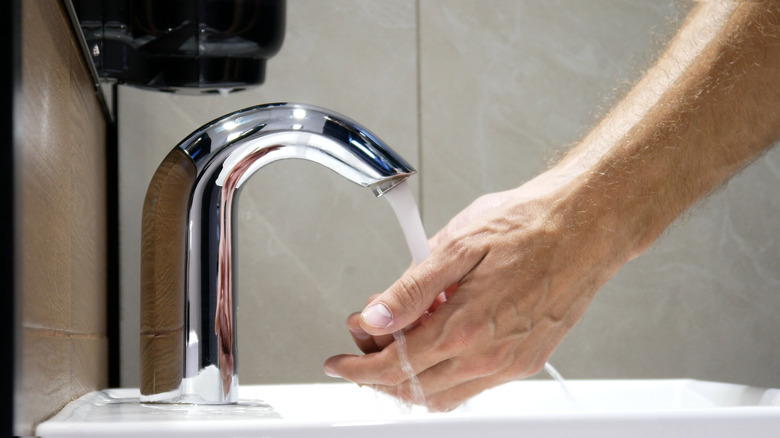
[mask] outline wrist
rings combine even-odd
[[[632,195],[629,188],[595,169],[575,173],[567,172],[551,172],[547,178],[549,192],[544,198],[549,207],[546,220],[551,229],[555,229],[559,239],[569,248],[577,248],[585,259],[580,262],[590,264],[590,269],[601,269],[607,276],[604,281],[609,278],[625,263],[638,256],[653,242],[664,226],[659,226],[654,222],[659,219],[656,214],[641,197]],[[576,258],[576,254],[572,254],[572,259]]]
[[[611,254],[614,260],[619,266],[641,255],[681,213],[689,203],[681,198],[675,187],[676,181],[671,166],[656,166],[635,151],[657,147],[645,145],[640,142],[613,151],[591,167],[572,178],[559,192],[558,202],[564,216],[572,218],[569,226],[572,232],[585,233],[591,236],[590,241],[599,243],[607,254]],[[631,157],[637,158],[636,163]]]

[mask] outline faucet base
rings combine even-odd
[[[222,387],[219,369],[215,366],[211,365],[201,370],[197,376],[189,378],[182,379],[180,388],[175,390],[157,394],[145,395],[141,395],[140,400],[143,403],[189,404],[234,404],[238,403],[238,393],[239,381],[237,375],[233,375],[229,387],[225,392]]]

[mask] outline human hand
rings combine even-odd
[[[456,216],[440,231],[427,242],[432,250],[446,237],[464,226],[485,212],[499,205],[511,196],[509,191],[483,195],[473,202]],[[356,312],[349,315],[347,322],[347,327],[355,343],[363,353],[372,353],[380,351],[393,342],[395,337],[391,334],[385,334],[373,336],[366,332],[360,325],[361,312]],[[446,296],[452,294],[458,285],[453,283],[445,292],[444,297],[440,294],[423,314],[414,322],[403,328],[404,331],[408,331],[420,324],[424,318],[428,316],[444,301]],[[375,294],[370,297],[366,304],[372,303],[380,294]],[[413,268],[414,264],[408,268]]]
[[[401,368],[398,347],[392,340],[392,333],[404,328],[410,364],[432,410],[449,410],[485,389],[519,378],[530,376],[540,371],[555,347],[581,316],[598,288],[610,278],[619,264],[610,242],[593,220],[584,220],[579,214],[575,191],[561,186],[542,186],[537,183],[528,184],[518,189],[482,197],[458,215],[438,234],[431,239],[433,253],[422,264],[411,268],[385,292],[373,298],[362,313],[349,316],[348,327],[365,356],[341,355],[330,358],[325,364],[325,373],[361,384],[368,384],[406,401],[415,402],[408,375]],[[458,286],[434,312],[426,312],[440,293],[453,285]]]

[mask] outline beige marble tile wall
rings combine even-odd
[[[161,158],[184,136],[215,116],[256,103],[291,100],[317,104],[342,112],[372,129],[422,171],[414,182],[429,235],[481,193],[514,187],[535,175],[560,151],[575,143],[651,61],[691,4],[679,1],[609,0],[574,1],[526,0],[342,0],[330,2],[289,0],[287,36],[281,53],[271,60],[264,86],[224,98],[175,96],[121,86],[119,96],[122,275],[122,385],[137,385],[138,269],[141,202],[148,182]],[[780,387],[780,324],[774,313],[780,309],[780,200],[774,191],[780,181],[780,150],[774,149],[671,228],[646,255],[628,265],[603,288],[581,322],[553,355],[551,362],[570,378],[629,378],[688,377]],[[241,383],[328,381],[319,368],[330,354],[355,350],[343,326],[347,313],[359,309],[369,295],[385,289],[408,264],[409,257],[389,208],[366,191],[309,163],[280,163],[255,174],[241,197],[239,284],[239,337]]]

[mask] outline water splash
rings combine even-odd
[[[402,329],[393,333],[394,339],[397,347],[402,370],[408,378],[413,399],[411,404],[405,407],[407,411],[412,411],[412,405],[416,404],[427,408],[427,401],[424,393],[417,376],[412,367],[408,359],[406,339]]]
[[[562,375],[558,372],[556,368],[552,366],[549,362],[545,362],[544,369],[553,379],[557,381],[566,398],[572,405],[575,408],[580,407],[570,390],[565,380]]]

